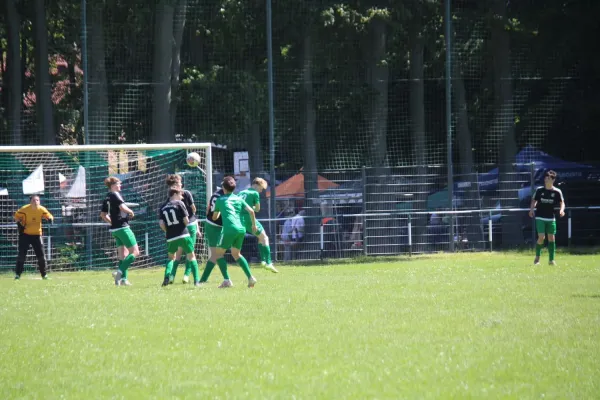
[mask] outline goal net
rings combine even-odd
[[[158,208],[167,198],[166,175],[174,173],[181,175],[184,188],[192,193],[200,220],[204,218],[207,201],[212,191],[211,145],[207,143],[186,143],[182,144],[162,144],[65,146],[22,146],[0,147],[0,272],[14,269],[17,255],[18,231],[13,217],[16,210],[29,203],[31,194],[40,194],[41,204],[54,215],[54,224],[43,224],[43,242],[50,271],[116,268],[117,260],[115,242],[106,223],[100,219],[101,205],[108,191],[104,184],[104,178],[113,175],[122,181],[121,195],[136,215],[130,222],[141,253],[131,268],[144,268],[164,265],[167,255],[165,237],[158,224]],[[207,254],[201,222],[199,224],[196,251],[197,258],[205,259]],[[197,152],[201,158],[198,168],[191,168],[185,163],[188,152]],[[26,261],[26,270],[33,271],[38,267],[35,257],[30,248]]]

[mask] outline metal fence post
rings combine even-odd
[[[452,30],[451,25],[452,21],[451,8],[451,0],[445,0],[445,11],[444,15],[445,25],[446,62],[445,91],[446,106],[445,110],[446,114],[446,124],[447,136],[446,140],[447,150],[447,173],[448,195],[450,203],[450,210],[452,210],[453,198],[453,175],[452,152],[452,64],[452,38],[451,34]],[[454,252],[454,218],[452,213],[450,217],[449,238],[449,251]]]
[[[366,205],[367,199],[366,181],[367,183],[366,172],[366,168],[364,165],[361,170],[362,175],[361,180],[362,178],[362,221],[363,227],[362,231],[363,235],[363,251],[364,255],[368,255],[367,242],[368,239],[367,230]]]
[[[531,162],[533,163],[530,163],[530,182],[531,196],[532,200],[535,193],[535,163]],[[532,217],[532,242],[534,248],[537,241],[536,226],[535,219],[535,215],[533,219]]]
[[[570,209],[568,212],[568,247],[571,247],[572,237],[572,212]]]
[[[490,209],[489,213],[488,228],[488,236],[490,251],[491,253],[493,250],[493,233],[492,216],[492,212]]]
[[[412,256],[412,227],[411,214],[408,214],[408,226],[407,224],[408,230],[408,238],[409,252],[409,256]]]

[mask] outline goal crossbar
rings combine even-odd
[[[29,146],[0,146],[0,152],[6,153],[29,152],[73,152],[96,151],[104,151],[109,150],[113,151],[126,150],[136,151],[137,150],[143,151],[152,150],[170,150],[193,149],[204,148],[208,150],[212,148],[213,143],[166,143],[164,144],[137,144],[105,145],[45,145]]]

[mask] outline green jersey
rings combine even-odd
[[[242,211],[248,204],[240,197],[234,194],[226,194],[221,196],[215,201],[214,212],[220,212],[222,217],[223,227],[223,231],[234,231],[245,232],[245,228],[241,218]]]
[[[255,206],[260,204],[260,196],[258,192],[254,189],[251,187],[249,188],[239,192],[238,196],[245,200],[248,205],[255,210]]]

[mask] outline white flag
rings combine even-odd
[[[58,174],[59,186],[61,189],[65,187],[67,184],[67,180],[66,176],[59,172]]]
[[[73,198],[85,198],[86,194],[86,172],[84,166],[79,166],[79,168],[75,179],[66,197]]]
[[[28,195],[35,194],[39,194],[44,192],[44,183],[43,164],[42,164],[36,168],[23,182],[23,194]]]

